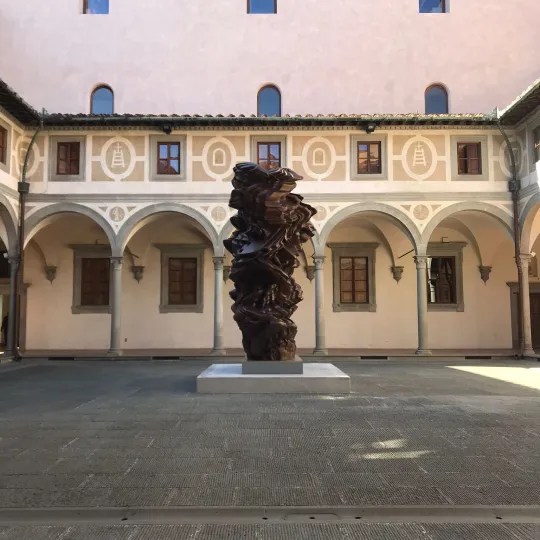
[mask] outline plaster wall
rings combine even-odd
[[[504,107],[537,77],[537,22],[540,18],[540,3],[536,0],[451,0],[449,14],[418,14],[418,1],[377,0],[372,2],[355,0],[279,0],[277,15],[246,15],[246,0],[217,0],[193,1],[161,0],[158,4],[140,0],[110,0],[110,15],[82,15],[82,0],[24,0],[4,0],[0,6],[0,73],[31,105],[53,112],[88,113],[90,92],[97,84],[108,83],[115,91],[117,113],[196,113],[201,114],[256,113],[256,91],[266,83],[274,83],[282,89],[284,114],[333,113],[415,112],[424,110],[424,91],[431,83],[440,82],[449,87],[451,112],[489,112],[496,106]]]

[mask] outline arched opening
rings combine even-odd
[[[277,117],[281,116],[282,112],[281,94],[278,88],[273,85],[267,85],[259,90],[257,98],[257,116],[266,116],[270,117],[277,116]]]
[[[114,114],[114,95],[113,91],[109,86],[101,85],[94,89],[91,95],[90,113],[93,114],[110,115]]]
[[[449,112],[448,91],[441,85],[432,85],[425,90],[425,114],[448,114]]]

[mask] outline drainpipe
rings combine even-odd
[[[515,254],[515,261],[517,269],[518,285],[518,327],[519,349],[520,358],[524,357],[525,342],[524,337],[522,313],[523,309],[522,286],[524,277],[521,261],[521,234],[519,220],[519,192],[521,187],[517,172],[515,155],[508,136],[499,119],[497,119],[497,125],[506,143],[509,154],[512,179],[509,183],[509,191],[511,191],[513,211],[513,227]]]
[[[19,203],[19,216],[17,256],[15,262],[17,268],[15,276],[14,293],[14,300],[12,304],[15,313],[10,313],[9,318],[13,317],[14,323],[11,328],[11,342],[13,345],[13,361],[20,361],[21,359],[19,348],[20,322],[21,305],[20,298],[20,292],[24,278],[24,249],[25,227],[25,213],[26,197],[30,190],[30,186],[26,179],[27,172],[30,155],[38,135],[43,127],[43,117],[41,117],[40,125],[37,128],[26,151],[25,159],[21,175],[21,179],[18,183]]]

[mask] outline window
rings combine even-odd
[[[482,175],[481,143],[476,142],[472,143],[458,143],[457,145],[458,167],[458,174],[463,175]]]
[[[428,243],[427,281],[428,311],[464,311],[462,270],[463,264],[463,249],[467,244],[463,242]]]
[[[540,126],[533,130],[534,152],[534,158],[535,162],[539,162],[540,160]]]
[[[448,103],[448,94],[445,88],[439,85],[433,85],[426,90],[425,95],[425,114],[448,114],[449,110]]]
[[[93,243],[92,245],[74,245],[70,246],[74,253],[74,269],[72,314],[109,313],[110,309],[110,247]]]
[[[274,86],[266,86],[259,91],[257,101],[257,115],[262,116],[264,115],[269,117],[276,116],[281,116],[281,95],[278,89]]]
[[[112,89],[107,86],[100,86],[93,91],[91,97],[91,105],[90,112],[91,114],[112,115],[114,112],[114,95]]]
[[[447,12],[446,8],[447,0],[419,0],[419,5],[420,13],[445,13]]]
[[[273,14],[277,13],[277,0],[247,0],[248,14]]]
[[[167,143],[163,142],[157,142],[158,149],[157,172],[158,175],[180,175],[180,143],[178,142]]]
[[[337,243],[327,245],[332,249],[333,263],[333,280],[334,300],[333,307],[335,312],[350,311],[376,311],[375,294],[375,254],[378,243]]]
[[[80,167],[80,142],[58,142],[57,147],[56,175],[79,175]]]
[[[109,306],[109,288],[110,266],[109,258],[82,258],[81,263],[81,300],[80,304],[82,307],[105,306]]]
[[[363,142],[361,141],[357,143],[357,170],[358,174],[381,174],[381,142]]]
[[[109,14],[109,0],[84,0],[83,11],[86,14]]]
[[[0,163],[7,164],[8,144],[8,132],[4,127],[0,126]]]
[[[263,168],[267,170],[275,169],[281,167],[281,143],[279,142],[272,143],[258,142],[257,145],[257,163]]]
[[[195,312],[201,313],[203,309],[203,275],[204,252],[207,246],[193,245],[156,245],[161,252],[161,290],[160,313]]]

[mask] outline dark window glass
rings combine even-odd
[[[6,251],[0,251],[0,278],[7,279],[11,278],[10,277],[10,266]]]
[[[436,85],[428,88],[425,93],[425,114],[448,114],[448,95],[446,90],[442,86]]]
[[[157,173],[161,175],[180,175],[180,143],[164,143],[158,142],[158,152]]]
[[[114,113],[114,96],[113,92],[110,88],[105,86],[102,86],[95,89],[92,94],[91,99],[91,114],[100,114],[109,115]]]
[[[420,13],[446,13],[446,0],[420,0]]]
[[[368,261],[367,257],[340,257],[340,302],[350,304],[363,304],[368,303]]]
[[[281,143],[278,142],[274,143],[270,143],[258,142],[257,145],[257,163],[262,167],[267,170],[271,170],[277,168],[281,166]]]
[[[80,142],[59,142],[57,146],[57,175],[78,175],[80,170]]]
[[[168,275],[169,281],[168,286],[168,305],[193,305],[197,303],[197,258],[168,258]]]
[[[456,303],[457,294],[456,281],[456,264],[455,257],[428,257],[428,303],[437,304],[451,304]]]
[[[381,174],[381,142],[358,142],[358,166],[357,170],[358,174]]]
[[[84,0],[84,13],[89,14],[109,14],[109,0]]]
[[[457,147],[458,163],[458,174],[478,175],[482,174],[481,151],[481,143],[458,143]]]
[[[81,306],[105,306],[109,305],[109,288],[110,264],[108,258],[83,258],[81,261]]]
[[[536,162],[540,161],[540,127],[537,127],[533,132],[534,146],[534,154],[535,162]]]
[[[267,86],[259,90],[257,104],[257,115],[260,116],[266,115],[267,116],[281,116],[281,95],[278,89],[273,86]]]
[[[248,0],[248,13],[253,14],[272,14],[277,13],[277,0]]]
[[[7,161],[7,130],[4,128],[0,126],[0,162],[5,164]]]

